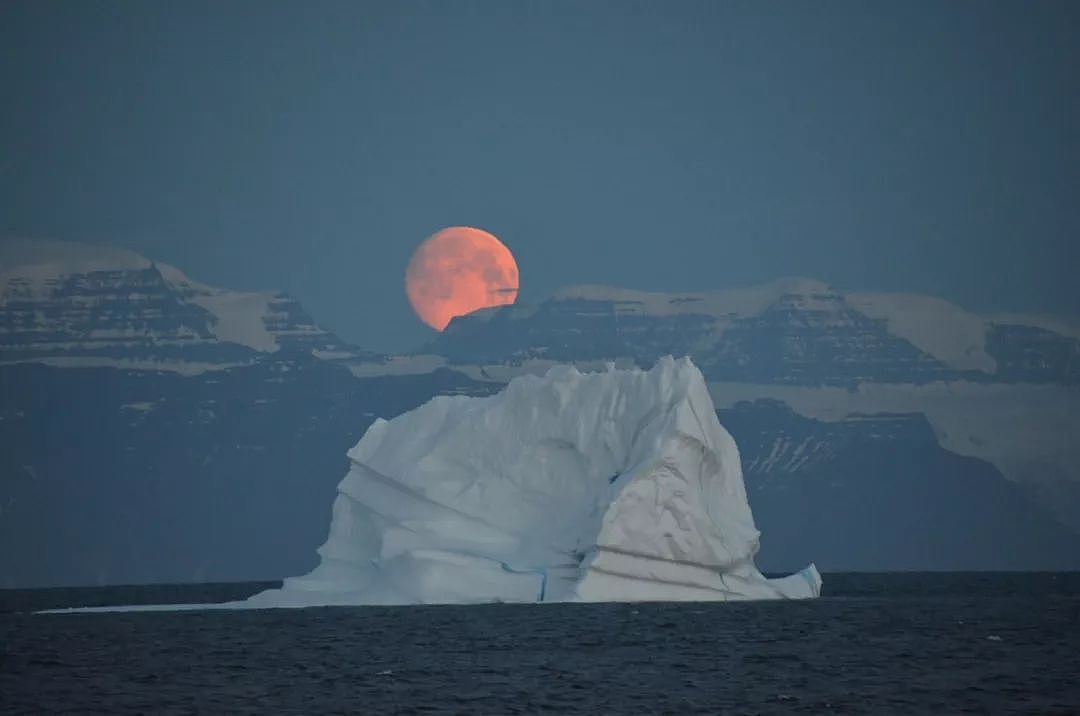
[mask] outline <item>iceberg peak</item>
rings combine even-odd
[[[766,580],[753,563],[760,539],[747,501],[736,443],[719,423],[702,374],[688,358],[664,357],[652,368],[582,373],[572,366],[556,365],[543,376],[516,377],[501,393],[485,397],[441,396],[392,420],[376,420],[348,455],[351,468],[338,487],[328,539],[319,550],[321,562],[309,575],[287,579],[282,588],[253,596],[249,606],[302,606],[320,604],[371,604],[578,601],[709,600],[815,597],[822,583],[814,566],[781,580]]]

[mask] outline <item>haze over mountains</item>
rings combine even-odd
[[[822,569],[1058,569],[1080,567],[1080,372],[1080,330],[1061,318],[976,315],[939,299],[920,295],[846,293],[809,279],[783,279],[758,287],[702,293],[658,294],[596,286],[566,288],[536,306],[510,306],[461,317],[414,354],[386,356],[344,343],[285,294],[241,292],[201,285],[178,270],[127,251],[56,242],[0,242],[0,571],[4,586],[270,578],[307,571],[324,532],[346,452],[376,416],[391,418],[441,393],[489,394],[515,375],[567,361],[588,369],[611,362],[649,366],[662,355],[690,355],[705,373],[720,419],[739,445],[752,509],[765,538],[759,564],[764,570],[790,570],[814,559]]]

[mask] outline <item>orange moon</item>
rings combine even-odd
[[[407,266],[405,278],[406,293],[414,311],[423,322],[438,331],[443,331],[451,319],[483,308],[515,303],[519,286],[518,266],[510,250],[492,234],[476,228],[456,226],[442,229],[428,238],[416,249]]]

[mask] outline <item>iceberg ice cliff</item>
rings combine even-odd
[[[571,367],[554,367],[544,377],[522,376],[491,397],[443,396],[390,421],[377,420],[348,454],[352,467],[338,487],[328,539],[320,549],[321,563],[308,575],[286,579],[282,587],[253,596],[247,606],[570,601],[719,600],[817,597],[822,581],[814,565],[783,579],[766,579],[753,564],[760,540],[747,500],[736,443],[719,423],[702,375],[689,359],[663,358],[650,370],[613,370],[584,374]]]

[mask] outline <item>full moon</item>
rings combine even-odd
[[[492,234],[476,228],[456,226],[444,228],[426,239],[415,251],[407,266],[405,280],[406,293],[414,311],[423,322],[438,331],[443,331],[452,318],[483,308],[514,303],[518,293],[519,269],[510,250]]]

